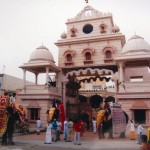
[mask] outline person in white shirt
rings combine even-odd
[[[94,116],[92,121],[93,129],[93,133],[96,134],[97,122]]]
[[[132,120],[130,120],[130,140],[135,140],[135,134],[134,121]]]
[[[48,121],[47,125],[46,126],[46,134],[45,143],[43,144],[51,144],[52,140],[52,134],[51,129],[52,131],[52,126],[51,121]]]
[[[36,122],[37,131],[37,135],[41,134],[40,133],[40,130],[42,126],[42,122],[39,117]]]
[[[12,96],[10,96],[10,101],[11,103],[15,103],[16,99],[16,92],[15,94],[14,92]]]
[[[137,131],[137,141],[138,139],[137,144],[140,144],[140,146],[142,142],[141,139],[142,131],[143,133],[144,129],[141,124],[138,124]]]

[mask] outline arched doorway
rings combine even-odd
[[[91,110],[91,121],[92,119],[92,118],[96,118],[97,114],[97,112],[98,112],[100,107],[100,103],[104,102],[103,101],[103,99],[100,95],[94,94],[96,95],[91,96],[90,100]]]
[[[96,94],[96,95],[91,96],[90,101],[91,107],[96,109],[100,107],[100,103],[104,102],[103,101],[103,98],[99,95]]]
[[[87,97],[83,95],[79,95],[79,99],[80,103],[81,103],[85,102],[86,104],[87,100]]]
[[[105,100],[105,102],[111,102],[115,103],[115,98],[112,96],[108,96]]]

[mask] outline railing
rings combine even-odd
[[[46,85],[26,85],[26,91],[46,91],[44,90],[51,92],[58,92],[58,89],[55,87],[50,87]]]

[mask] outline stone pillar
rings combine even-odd
[[[38,82],[38,74],[35,74],[35,83],[37,86]]]
[[[48,87],[48,83],[49,73],[49,67],[46,67],[46,84]]]
[[[124,79],[124,72],[123,68],[124,64],[123,62],[119,62],[119,92],[125,92]]]
[[[90,106],[90,94],[87,94],[87,102]]]
[[[124,63],[122,62],[121,62],[119,64],[119,76],[120,82],[123,82],[124,80],[124,74],[123,67]]]
[[[23,87],[25,90],[26,86],[26,71],[27,70],[23,69]]]
[[[63,93],[62,91],[63,96],[62,94],[64,108],[65,112],[65,117],[66,115],[66,87],[67,81],[66,81],[62,82]]]
[[[146,124],[150,124],[149,116],[150,116],[149,114],[150,112],[149,110],[146,110],[145,114],[146,112],[145,116],[146,114]]]

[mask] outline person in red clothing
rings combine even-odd
[[[80,122],[76,120],[74,122],[74,144],[77,145],[81,145],[80,138],[81,126],[82,126]]]

